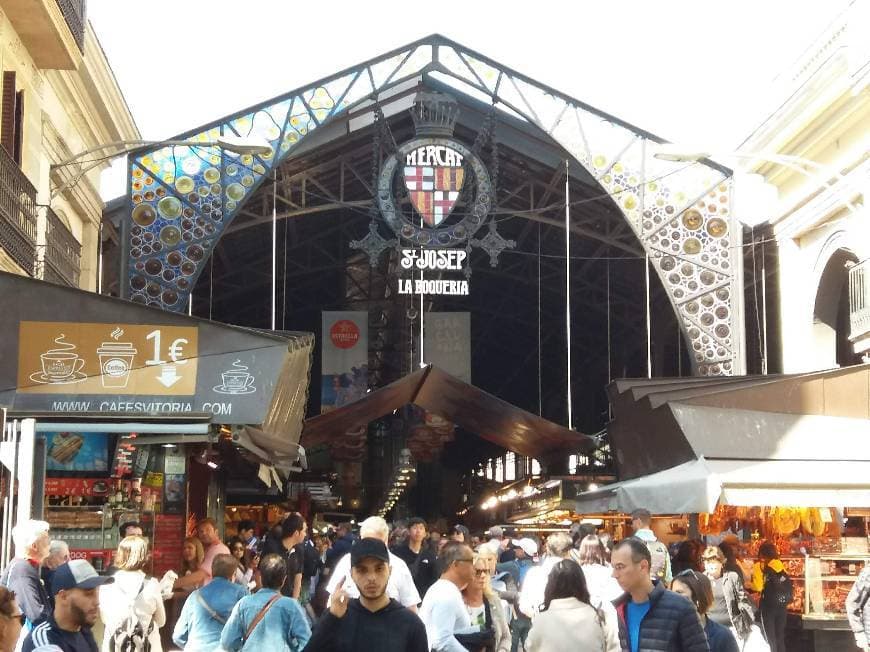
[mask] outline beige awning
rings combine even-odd
[[[744,506],[841,507],[870,507],[870,461],[766,460],[709,460],[702,457],[653,474],[612,484],[578,495],[574,508],[580,513],[599,513],[613,511],[628,513],[640,507],[656,514],[713,512],[718,505]]]

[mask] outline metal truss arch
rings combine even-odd
[[[364,111],[410,80],[428,76],[449,82],[458,92],[489,99],[497,109],[536,126],[567,151],[592,176],[620,210],[662,282],[682,328],[696,373],[711,375],[743,373],[741,231],[732,214],[732,172],[708,161],[691,164],[665,162],[652,156],[659,138],[531,79],[440,35],[433,35],[300,88],[180,135],[178,139],[209,143],[226,134],[264,138],[273,146],[271,155],[239,156],[211,146],[178,145],[138,150],[129,156],[128,196],[130,213],[124,221],[121,284],[125,298],[180,312],[217,243],[258,187],[270,180],[279,166],[309,135],[354,112]]]

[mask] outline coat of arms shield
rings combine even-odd
[[[446,145],[441,145],[425,155],[421,153],[420,157],[409,155],[404,168],[403,178],[413,206],[428,227],[436,227],[448,217],[454,208],[464,182],[465,176],[461,162],[463,157],[459,152]]]

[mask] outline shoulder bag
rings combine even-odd
[[[242,640],[243,645],[247,641],[254,630],[277,600],[284,596],[278,591],[262,608],[255,617],[249,626]]]
[[[200,604],[209,614],[213,619],[223,625],[226,623],[226,619],[216,612],[206,601],[202,596],[198,590],[195,594],[197,599]]]

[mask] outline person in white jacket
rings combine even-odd
[[[597,605],[611,602],[621,596],[623,592],[617,581],[613,576],[608,554],[603,544],[597,535],[592,534],[585,537],[581,542],[577,554],[572,556],[581,566],[584,573],[592,604]]]
[[[584,575],[580,566],[572,560],[563,560],[554,565],[550,573],[545,591],[544,604],[534,619],[526,647],[527,652],[620,652],[616,615],[612,608],[595,608],[590,603],[590,598]]]
[[[102,652],[109,652],[111,643],[117,628],[134,612],[144,631],[149,632],[148,640],[151,652],[162,652],[162,648],[159,630],[166,622],[166,615],[160,585],[157,579],[147,577],[144,571],[148,560],[148,541],[140,536],[128,536],[121,541],[115,556],[115,565],[118,569],[114,576],[115,582],[100,587],[100,615],[105,626]]]

